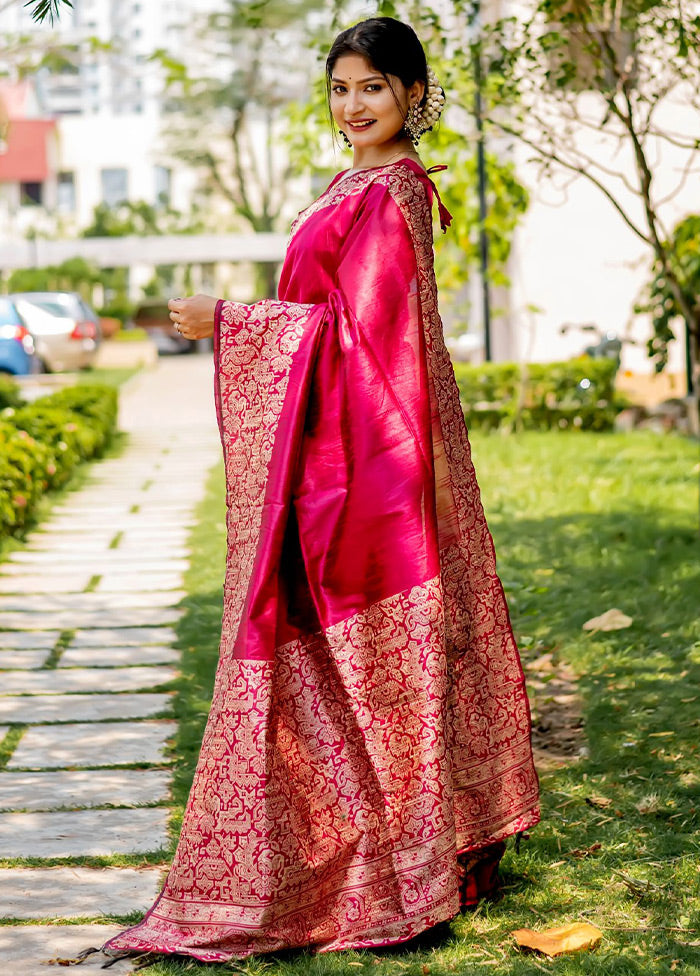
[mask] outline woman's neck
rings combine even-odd
[[[359,147],[354,150],[352,169],[356,170],[379,167],[407,156],[418,159],[418,155],[410,139],[403,139],[389,147],[385,146],[377,146]]]

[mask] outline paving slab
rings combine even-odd
[[[56,867],[52,868],[26,868],[0,869],[0,917],[22,920],[53,918],[86,918],[104,916],[123,916],[135,911],[146,911],[153,903],[160,889],[162,871],[158,868],[107,868]]]
[[[60,631],[56,630],[36,631],[29,631],[20,632],[0,632],[0,649],[18,650],[23,649],[44,649],[51,650],[55,645],[60,635]]]
[[[30,670],[42,668],[49,656],[50,650],[21,650],[17,651],[7,650],[0,650],[0,670],[9,669]],[[0,679],[0,688],[2,684],[2,679]]]
[[[39,629],[57,629],[61,630],[85,628],[119,627],[126,624],[144,626],[162,626],[174,623],[182,616],[184,611],[167,607],[138,607],[134,608],[117,608],[110,610],[77,610],[69,609],[59,612],[38,612],[0,611],[0,629],[13,630],[24,630],[33,627]]]
[[[82,545],[93,543],[96,548],[98,544],[109,543],[117,530],[117,522],[110,524],[105,524],[102,529],[80,525],[69,532],[52,530],[50,526],[44,523],[26,536],[25,543],[36,543],[48,545],[59,544],[63,545],[74,540]]]
[[[54,812],[9,813],[0,814],[0,858],[32,857],[41,858],[56,858],[157,852],[168,846],[167,826],[168,810],[162,807]]]
[[[117,530],[115,529],[112,533],[101,538],[86,537],[80,540],[76,537],[63,536],[59,539],[54,537],[40,538],[35,534],[25,542],[25,551],[45,551],[50,550],[54,553],[72,552],[79,546],[82,551],[91,552],[97,551],[101,552],[108,551],[110,543]]]
[[[60,557],[50,552],[32,552],[25,550],[17,550],[10,555],[11,562],[5,564],[8,572],[13,572],[13,566],[26,572],[47,573],[77,572],[86,571],[92,575],[96,573],[131,572],[137,569],[146,569],[150,571],[183,571],[189,567],[189,559],[185,556],[172,557],[147,550],[137,554],[131,550],[111,549],[106,553],[92,555],[78,552],[64,554]]]
[[[113,525],[115,519],[128,514],[132,508],[131,499],[126,499],[122,496],[109,505],[94,497],[92,490],[88,489],[72,495],[70,504],[60,504],[53,507],[52,511],[53,517],[68,517],[75,516],[76,509],[79,509],[79,514],[88,517],[97,517],[105,519],[110,519]]]
[[[94,647],[70,648],[62,653],[58,663],[59,668],[89,667],[100,668],[106,668],[155,664],[165,664],[178,663],[180,656],[179,651],[166,645],[155,645],[151,646],[135,645],[123,647]],[[0,652],[0,663],[2,660],[2,652]]]
[[[178,590],[183,584],[183,573],[144,573],[136,571],[132,574],[105,574],[94,589],[96,593],[124,593],[128,592],[135,593]]]
[[[159,550],[166,549],[170,551],[177,546],[185,548],[190,534],[189,530],[172,528],[164,529],[147,529],[124,527],[117,548],[124,549],[139,546]]]
[[[48,960],[56,958],[72,958],[87,947],[94,946],[99,947],[122,931],[122,927],[110,925],[38,925],[0,926],[0,959],[6,976],[58,976],[64,969],[56,965],[49,965]],[[108,959],[100,953],[89,957],[83,962],[78,971],[81,975],[85,972],[105,973],[101,968]],[[135,964],[123,959],[106,971],[116,976],[127,976],[135,972]]]
[[[24,599],[27,594],[65,594],[69,593],[76,594],[84,591],[93,574],[84,572],[77,574],[70,572],[54,576],[40,574],[35,572],[31,574],[19,574],[13,573],[0,575],[0,593],[4,596],[12,594],[21,594]]]
[[[165,666],[142,666],[144,667],[51,669],[31,672],[8,671],[3,674],[0,684],[0,698],[9,695],[37,695],[54,693],[91,692],[118,692],[144,690],[156,687],[174,679],[178,672],[173,668]]]
[[[62,533],[86,533],[115,531],[117,525],[119,530],[156,531],[164,533],[174,531],[187,533],[196,521],[191,515],[178,512],[160,517],[153,514],[121,514],[116,516],[95,518],[82,513],[79,519],[54,519],[44,523],[44,530],[58,535]],[[190,505],[187,511],[191,511]]]
[[[94,771],[72,770],[29,772],[0,771],[0,811],[46,811],[64,808],[74,809],[107,806],[127,807],[158,803],[168,800],[170,795],[171,773],[170,769],[157,768],[129,770],[103,769],[97,775]]]
[[[78,631],[70,642],[70,648],[86,647],[133,646],[161,644],[173,644],[177,639],[177,633],[170,627],[132,627],[126,626],[113,628],[97,628],[89,630]]]
[[[157,591],[153,593],[101,593],[91,592],[74,594],[68,599],[63,595],[42,594],[38,595],[26,594],[0,597],[0,612],[9,611],[16,611],[28,614],[58,612],[69,609],[79,611],[109,611],[114,609],[148,607],[167,607],[175,605],[187,595],[182,589],[165,592]]]
[[[6,769],[52,769],[72,767],[84,767],[115,766],[142,763],[157,764],[164,762],[167,742],[176,733],[177,725],[173,721],[78,723],[29,727],[7,764]]]
[[[0,697],[0,720],[4,723],[24,723],[35,724],[51,722],[102,721],[119,719],[148,718],[170,711],[172,704],[172,693],[138,693],[134,694],[33,695]]]

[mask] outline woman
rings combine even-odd
[[[476,484],[454,376],[443,342],[432,264],[431,181],[412,143],[436,120],[444,100],[413,30],[390,18],[363,21],[337,37],[327,61],[332,117],[353,151],[353,164],[295,221],[276,299],[248,305],[199,296],[171,301],[172,319],[187,338],[215,337],[217,410],[227,473],[228,549],[221,648],[213,702],[175,859],[160,897],[141,923],[106,944],[108,953],[180,953],[211,962],[304,945],[323,951],[400,943],[493,892],[505,838],[538,822],[538,790],[531,756],[529,715],[522,674]]]

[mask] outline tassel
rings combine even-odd
[[[130,958],[133,954],[130,952],[127,952],[116,955],[101,966],[102,969],[106,969],[112,966],[116,963],[124,959]]]
[[[441,228],[444,234],[450,225],[453,219],[451,214],[443,204],[436,186],[434,182],[430,180],[432,186],[438,201],[438,209]],[[430,167],[427,171],[428,175],[449,169],[445,164]]]
[[[520,831],[515,834],[515,850],[516,854],[520,854],[520,850],[521,840],[530,840],[530,834],[525,831]]]
[[[48,960],[48,964],[63,966],[65,967],[82,964],[88,956],[101,952],[100,948],[95,947],[91,947],[80,952],[76,957],[70,958],[60,958],[60,957]]]

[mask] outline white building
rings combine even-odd
[[[0,122],[5,112],[8,133],[5,148],[0,143],[0,238],[9,239],[34,231],[43,234],[74,234],[89,223],[97,204],[115,205],[128,199],[189,211],[196,182],[195,174],[181,162],[167,155],[162,134],[167,107],[163,67],[153,53],[165,49],[170,57],[192,59],[192,34],[198,19],[222,5],[224,0],[150,0],[142,3],[111,0],[73,0],[73,7],[62,7],[60,21],[54,27],[34,25],[30,12],[20,1],[0,7],[0,36],[30,36],[39,51],[47,43],[65,42],[67,62],[59,71],[42,68],[32,75],[31,89],[16,81],[19,61],[31,57],[31,49],[12,55],[12,44],[6,44],[4,59],[0,49],[0,67],[10,79],[0,83]],[[30,118],[33,125],[33,139],[38,145],[40,125],[55,123],[52,145],[42,152],[46,163],[39,168],[30,158],[38,151],[26,146],[21,138]],[[18,149],[25,158],[26,175],[15,165],[19,139],[24,144]],[[7,154],[13,155],[13,166],[8,166]]]
[[[224,5],[222,0],[72,0],[72,7],[61,6],[60,20],[52,26],[47,23],[38,26],[31,18],[31,11],[18,1],[0,6],[0,35],[17,36],[23,34],[33,39],[24,55],[25,61],[31,54],[31,44],[39,51],[44,40],[54,49],[63,42],[75,50],[64,50],[65,64],[60,70],[41,69],[35,76],[40,100],[48,115],[127,115],[161,111],[163,100],[163,77],[161,67],[150,57],[158,50],[166,51],[174,59],[192,57],[193,36],[198,20]],[[5,58],[0,52],[0,65],[12,73],[13,63],[8,63],[6,51]]]

